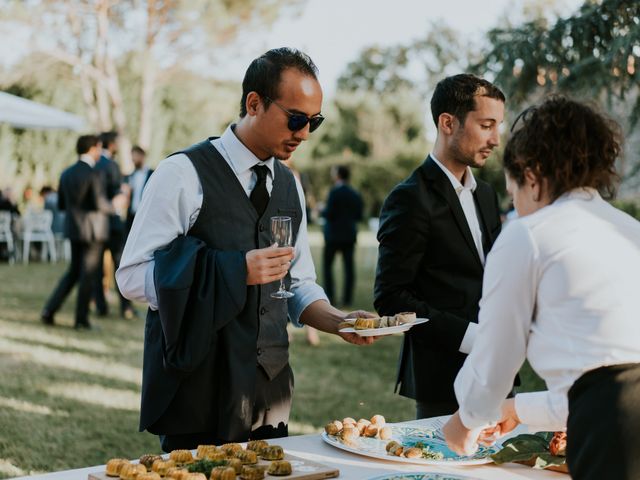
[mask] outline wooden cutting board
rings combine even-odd
[[[296,480],[318,480],[338,477],[340,473],[338,469],[330,467],[326,465],[291,455],[285,453],[285,459],[291,463],[292,467],[292,474],[287,476],[272,476],[265,473],[265,479]],[[119,477],[110,477],[104,472],[88,474],[88,480],[117,480]],[[260,459],[258,465],[268,466],[271,462]],[[235,477],[240,480],[240,476]]]

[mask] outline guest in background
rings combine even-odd
[[[144,149],[136,145],[131,150],[133,164],[134,164],[135,171],[125,178],[125,183],[129,188],[129,192],[130,200],[127,212],[126,229],[126,236],[130,230],[132,223],[141,200],[144,188],[151,175],[154,171],[146,166],[146,153]]]
[[[567,462],[573,479],[640,479],[640,411],[637,404],[640,397],[640,297],[637,292],[640,263],[640,223],[602,199],[601,194],[611,197],[616,179],[615,162],[620,152],[620,128],[587,105],[561,97],[553,97],[522,115],[522,124],[508,142],[503,156],[508,190],[520,217],[512,221],[498,239],[489,256],[485,273],[478,331],[472,350],[456,379],[455,390],[460,408],[443,429],[451,449],[467,455],[477,447],[478,429],[498,421],[496,433],[504,434],[521,422],[537,430],[567,430]],[[525,357],[546,383],[548,391],[517,394],[514,399],[504,400]]]
[[[104,243],[108,237],[108,214],[114,212],[102,189],[102,181],[93,167],[100,156],[100,143],[98,137],[93,135],[80,136],[75,147],[79,158],[75,164],[63,171],[60,180],[58,202],[58,207],[66,212],[65,225],[65,233],[71,242],[71,264],[46,303],[41,315],[41,321],[47,325],[54,325],[54,316],[72,289],[77,283],[78,293],[75,314],[75,329],[92,329],[87,313],[92,289],[98,280],[97,276]]]
[[[104,132],[99,136],[102,143],[102,152],[100,158],[96,164],[95,168],[103,182],[103,189],[110,201],[122,193],[122,177],[118,163],[114,159],[118,150],[118,134],[114,132]],[[119,267],[125,240],[125,224],[122,217],[124,212],[120,212],[118,207],[109,217],[109,236],[104,245],[103,259],[100,263],[99,279],[104,279],[104,252],[109,251],[114,265],[113,272]],[[94,295],[97,311],[100,316],[105,316],[109,313],[102,280],[96,284]],[[133,318],[135,314],[130,301],[123,296],[116,284],[116,289],[120,302],[120,315],[125,318]]]
[[[324,287],[330,302],[338,304],[334,289],[334,281],[332,269],[335,256],[338,252],[343,256],[344,274],[342,305],[352,305],[355,278],[354,263],[354,255],[357,236],[357,223],[362,219],[363,211],[363,203],[360,194],[349,184],[350,176],[350,169],[346,166],[334,166],[331,171],[334,187],[330,190],[323,214],[325,221],[323,229],[325,242],[323,257]]]

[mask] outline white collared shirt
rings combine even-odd
[[[195,168],[186,155],[176,154],[162,161],[147,183],[130,233],[125,246],[116,278],[120,290],[125,297],[134,300],[148,302],[152,309],[158,309],[153,276],[154,263],[153,256],[155,251],[167,245],[179,235],[185,235],[196,222],[203,200],[203,190]],[[290,269],[292,282],[291,289],[296,295],[288,300],[288,313],[293,323],[299,325],[299,318],[306,307],[317,300],[328,300],[324,291],[316,282],[316,274],[309,246],[304,193],[300,182],[295,179],[302,210],[302,219],[295,246],[295,256]],[[274,172],[274,158],[262,162],[239,140],[229,126],[220,138],[211,142],[221,154],[235,173],[245,192],[249,197],[258,177],[250,168],[255,165],[266,165],[270,171],[266,184],[268,192],[272,191]]]
[[[467,428],[474,429],[499,420],[501,403],[511,389],[514,377],[526,357],[535,371],[546,381],[548,391],[518,394],[515,398],[516,411],[523,424],[534,426],[533,430],[557,431],[565,428],[568,411],[568,390],[581,375],[588,371],[602,366],[640,362],[640,296],[638,292],[640,265],[640,222],[610,205],[593,189],[578,189],[564,195],[551,204],[530,215],[512,221],[500,235],[488,256],[485,272],[477,338],[454,384],[462,421]]]
[[[87,163],[91,168],[95,167],[95,160],[91,155],[87,154],[82,154],[81,156],[80,154],[79,160],[85,162],[83,163]]]
[[[466,171],[464,177],[464,185],[460,182],[454,174],[450,171],[431,153],[430,156],[438,166],[445,174],[451,183],[458,197],[470,230],[481,261],[484,266],[485,258],[482,240],[482,232],[479,223],[473,193],[477,187],[477,183],[474,177],[470,167],[466,166]],[[470,352],[474,341],[477,329],[477,324],[473,323],[469,323],[459,349],[460,352],[467,354]]]

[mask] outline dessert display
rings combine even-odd
[[[340,471],[312,461],[288,455],[287,456],[281,446],[271,445],[265,440],[248,441],[245,448],[239,443],[230,443],[219,446],[211,445],[199,445],[193,455],[191,450],[175,450],[164,456],[152,454],[142,455],[137,463],[121,458],[113,458],[106,463],[106,472],[89,476],[89,480],[107,480],[111,477],[118,477],[123,480],[260,480],[266,478],[278,477],[296,479],[323,479],[338,476]],[[357,433],[356,421],[352,419],[354,429]]]

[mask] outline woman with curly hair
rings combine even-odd
[[[557,95],[519,116],[520,124],[505,148],[504,159],[507,187],[520,218],[510,223],[499,237],[487,259],[477,336],[472,349],[454,384],[460,408],[443,429],[450,448],[459,453],[470,453],[491,430],[480,430],[498,422],[492,433],[505,434],[521,422],[535,431],[567,430],[567,462],[573,479],[640,479],[640,292],[640,223],[603,200],[613,194],[617,177],[614,164],[621,150],[619,127],[587,105]],[[525,358],[546,382],[548,391],[524,393],[504,401]]]

